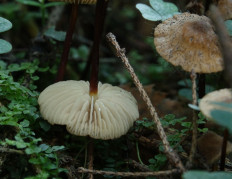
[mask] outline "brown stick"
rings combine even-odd
[[[9,153],[14,153],[22,155],[26,154],[25,153],[24,151],[13,149],[8,148],[0,147],[0,152]]]
[[[165,176],[181,173],[181,171],[177,169],[169,170],[165,171],[151,172],[113,172],[109,171],[95,170],[91,170],[81,167],[79,167],[78,170],[79,173],[88,173],[102,175],[118,176],[125,177],[140,177],[157,176]]]
[[[232,53],[231,48],[232,50],[232,45],[230,37],[224,23],[224,21],[222,18],[221,14],[216,6],[212,5],[210,8],[210,12],[209,16],[212,20],[216,28],[217,34],[219,38],[219,42],[221,46],[221,50],[223,57],[224,61],[225,73],[225,77],[227,81],[231,88],[232,88]]]
[[[64,79],[65,69],[66,71],[66,66],[68,61],[68,57],[72,40],[73,33],[74,31],[77,18],[78,4],[79,3],[74,3],[76,4],[72,4],[72,10],[69,25],[66,35],[64,44],[64,48],[62,53],[61,60],[59,67],[57,76],[56,81],[56,82],[61,81]]]
[[[196,152],[197,140],[197,116],[198,116],[196,111],[194,109],[193,111],[193,115],[192,124],[193,128],[192,133],[192,142],[189,158],[188,167],[191,168],[193,163],[194,157]],[[197,105],[197,97],[196,76],[197,76],[195,72],[193,71],[191,72],[192,88],[192,98],[193,102],[192,103],[193,105]]]
[[[129,71],[134,82],[134,83],[139,91],[148,108],[153,119],[157,126],[157,131],[163,143],[164,147],[164,151],[165,153],[168,157],[171,162],[183,172],[185,169],[179,157],[171,147],[167,139],[167,137],[163,128],[161,124],[160,120],[156,111],[154,107],[151,102],[151,101],[143,87],[135,73],[134,70],[129,63],[129,62],[125,54],[125,49],[121,49],[117,41],[116,42],[116,38],[112,33],[108,33],[107,36],[107,38],[111,43],[116,51],[116,53],[117,57],[121,58],[128,71]]]

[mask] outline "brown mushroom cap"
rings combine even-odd
[[[219,9],[224,20],[227,20],[232,19],[232,0],[219,0],[218,5],[217,5]]]
[[[211,102],[221,102],[232,103],[232,93],[231,89],[222,89],[210,93],[203,97],[199,104],[200,109],[205,116],[209,118],[212,118],[211,113],[212,110],[217,109],[221,109],[221,107]]]
[[[128,92],[118,87],[113,86],[109,84],[103,84],[99,82],[98,87],[98,94],[94,96],[89,95],[89,82],[81,81],[71,81],[62,81],[49,86],[40,94],[38,101],[42,115],[49,123],[54,124],[66,125],[69,132],[75,135],[84,136],[88,135],[93,138],[100,139],[110,139],[117,138],[127,133],[130,127],[132,127],[133,123],[139,116],[137,103],[134,97]]]
[[[213,29],[210,19],[205,16],[201,16],[194,14],[185,13],[176,15],[172,18],[170,18],[158,25],[155,30],[154,35],[155,36],[154,41],[156,48],[159,54],[166,60],[176,66],[180,66],[186,71],[190,72],[193,70],[197,73],[208,73],[217,72],[223,70],[223,61],[221,53],[219,48],[219,44],[218,39]]]

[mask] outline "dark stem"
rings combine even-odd
[[[199,74],[201,75],[197,75],[199,76],[198,79],[198,88],[199,86],[198,90],[199,98],[203,98],[205,95],[205,74]]]
[[[93,170],[93,163],[94,157],[93,153],[94,149],[94,142],[92,138],[89,138],[88,149],[88,161],[89,161],[88,165],[88,169]],[[93,179],[93,174],[89,174],[89,179]]]
[[[220,166],[220,170],[223,171],[224,171],[225,167],[225,163],[226,153],[227,143],[229,135],[228,129],[225,129],[224,132],[223,143],[222,144],[221,155]]]
[[[73,33],[74,31],[77,18],[78,4],[76,3],[72,5],[72,10],[68,28],[65,39],[64,46],[61,58],[61,62],[60,63],[56,80],[56,82],[61,81],[64,79],[65,69],[66,71],[66,66],[68,61],[68,57],[72,40]]]
[[[95,26],[94,33],[94,39],[93,44],[88,61],[85,69],[82,76],[87,76],[90,67],[91,65],[90,87],[90,93],[95,94],[97,93],[98,81],[99,62],[99,56],[100,42],[103,31],[105,18],[106,14],[106,10],[108,2],[109,1],[102,0],[98,0],[97,2],[95,16],[95,21],[94,28]]]

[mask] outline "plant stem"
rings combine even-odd
[[[139,160],[140,164],[144,165],[144,164],[141,159],[139,150],[138,141],[136,141],[136,148],[138,160]]]
[[[93,154],[94,148],[94,143],[92,138],[89,138],[88,151],[88,155],[89,161],[88,168],[89,170],[93,170],[93,162],[94,158]],[[90,173],[89,175],[89,179],[93,179],[93,174]]]
[[[65,69],[66,71],[66,66],[68,61],[68,57],[72,40],[73,33],[74,31],[77,18],[78,4],[79,3],[76,3],[72,5],[72,10],[69,25],[66,35],[65,39],[64,46],[61,58],[61,62],[60,63],[56,80],[56,82],[61,81],[64,79]]]
[[[130,73],[133,80],[142,97],[145,102],[154,121],[157,126],[157,131],[161,139],[164,146],[164,151],[167,156],[171,162],[183,172],[185,171],[185,169],[179,157],[176,153],[171,147],[167,139],[166,133],[165,132],[163,128],[157,113],[154,107],[151,102],[151,101],[143,87],[141,83],[136,75],[125,54],[125,49],[121,49],[117,41],[116,42],[116,38],[112,33],[108,33],[107,35],[107,39],[110,41],[113,46],[112,46],[114,49],[116,53],[116,56],[120,58],[123,62],[129,72]]]
[[[102,0],[98,0],[97,2],[95,16],[95,23],[94,28],[95,26],[94,33],[94,39],[92,48],[89,59],[89,63],[91,63],[91,67],[90,86],[90,95],[94,95],[97,94],[98,86],[98,81],[99,63],[99,47],[101,36],[103,31],[104,21],[106,12],[107,2],[109,1]]]
[[[227,143],[229,135],[228,129],[225,129],[224,132],[223,143],[222,144],[221,155],[220,166],[220,170],[223,171],[224,171],[225,167],[225,161],[226,155]]]
[[[169,170],[165,171],[149,172],[116,172],[108,171],[96,170],[92,170],[81,167],[79,167],[78,170],[79,173],[88,173],[102,175],[114,176],[129,177],[141,177],[158,176],[173,176],[175,174],[181,173],[180,170],[176,169]]]
[[[203,98],[205,95],[205,74],[200,74],[198,79],[199,79],[198,85],[199,91],[198,89],[199,98]]]
[[[192,142],[189,158],[188,166],[189,168],[192,167],[193,160],[195,155],[197,142],[197,117],[198,115],[196,111],[194,110],[193,109],[193,113],[192,126],[193,126],[192,133]],[[197,105],[197,94],[196,87],[197,89],[196,84],[196,76],[197,76],[194,70],[192,70],[190,77],[191,77],[192,83],[192,98],[193,102],[192,103],[193,105]]]

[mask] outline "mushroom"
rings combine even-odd
[[[221,14],[224,20],[227,20],[232,19],[232,0],[219,0],[217,6],[218,7],[220,12],[221,12]]]
[[[186,71],[191,72],[192,86],[192,90],[193,104],[197,106],[196,81],[196,73],[209,73],[218,72],[223,70],[223,61],[218,39],[214,31],[214,28],[211,23],[210,19],[204,16],[200,16],[195,14],[183,13],[174,16],[166,20],[160,24],[155,28],[154,37],[154,43],[156,47],[157,52],[166,60],[176,66],[180,66]],[[189,166],[191,166],[193,159],[196,147],[197,129],[197,115],[195,111],[193,111],[193,129],[192,144],[189,161]]]
[[[215,109],[221,109],[221,107],[219,106],[214,104],[213,102],[221,102],[232,103],[232,93],[231,89],[221,89],[207,94],[207,95],[202,98],[199,104],[200,109],[205,116],[210,119],[213,119],[213,116],[211,115],[211,111]]]
[[[134,97],[128,92],[118,87],[107,84],[98,83],[98,92],[95,96],[90,94],[90,86],[89,82],[83,81],[76,81],[70,80],[68,81],[59,82],[49,86],[40,94],[38,101],[40,108],[41,114],[49,123],[54,124],[66,125],[69,132],[75,135],[82,136],[89,136],[96,139],[102,139],[104,140],[118,138],[126,133],[133,124],[133,123],[139,116],[137,103]]]
[[[215,33],[212,25],[210,19],[205,16],[201,16],[194,14],[184,13],[176,15],[172,18],[167,19],[167,20],[160,24],[155,28],[154,41],[156,49],[161,56],[166,60],[176,66],[180,66],[186,71],[190,72],[193,70],[197,73],[208,73],[217,72],[223,70],[223,61],[222,56],[220,51],[218,39]]]
[[[199,105],[200,109],[205,116],[210,119],[213,119],[213,117],[211,113],[212,110],[216,110],[216,109],[220,110],[224,110],[222,106],[216,105],[215,106],[215,102],[222,102],[231,104],[232,102],[232,93],[231,89],[220,89],[222,90],[215,91],[208,94],[202,98]],[[220,169],[223,170],[224,170],[225,163],[225,159],[227,151],[228,144],[227,141],[229,136],[229,132],[227,128],[224,131],[223,143],[221,149],[221,158]]]

